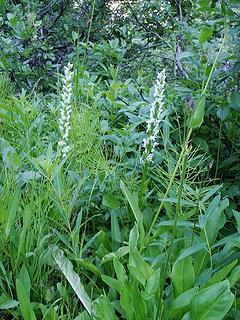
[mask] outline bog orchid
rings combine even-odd
[[[156,139],[159,132],[159,125],[162,119],[163,115],[164,93],[166,81],[165,83],[166,76],[164,68],[160,73],[158,73],[154,87],[154,100],[151,106],[150,113],[150,118],[146,121],[147,127],[146,134],[147,132],[147,138],[143,139],[143,146],[144,150],[142,156],[140,160],[142,164],[147,162],[151,162],[153,157],[153,152],[157,145]]]
[[[71,63],[67,63],[69,64],[65,67],[65,71],[63,81],[63,87],[61,96],[60,111],[59,128],[61,136],[61,138],[58,143],[59,149],[61,154],[63,158],[65,158],[70,150],[69,141],[69,134],[71,126],[70,125],[70,121],[72,109],[72,105],[71,101],[72,95],[72,86],[73,73],[72,68],[73,70],[73,66]]]

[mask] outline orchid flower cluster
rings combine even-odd
[[[154,86],[154,100],[151,106],[150,113],[150,119],[146,120],[147,126],[146,134],[147,132],[147,138],[143,139],[143,146],[144,150],[140,162],[143,164],[148,162],[152,162],[153,154],[154,150],[158,144],[156,141],[157,136],[159,132],[159,124],[161,121],[163,116],[164,94],[166,81],[165,69],[163,69],[157,76],[156,82]]]
[[[65,158],[70,150],[69,141],[69,137],[70,127],[71,129],[70,121],[72,109],[72,105],[71,101],[72,97],[72,91],[73,83],[72,85],[73,75],[73,65],[69,62],[67,66],[65,67],[65,71],[63,81],[63,88],[61,96],[60,111],[59,127],[61,136],[61,138],[58,143],[58,146],[61,154],[63,158]]]

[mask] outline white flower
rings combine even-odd
[[[72,96],[72,89],[73,87],[72,82],[73,76],[73,72],[72,70],[73,66],[71,63],[67,63],[69,64],[64,68],[65,71],[63,81],[63,88],[62,90],[60,106],[61,108],[60,112],[59,127],[61,138],[58,143],[58,146],[61,154],[63,158],[65,158],[70,150],[69,141],[69,134],[71,127],[70,123],[72,108],[71,100]]]
[[[140,159],[140,163],[152,162],[153,154],[154,150],[158,144],[156,141],[157,136],[159,132],[159,125],[162,119],[164,93],[166,81],[165,68],[160,73],[158,73],[154,87],[154,100],[151,106],[150,113],[150,119],[146,120],[147,127],[146,132],[148,136],[147,138],[143,139],[143,146],[144,150],[141,158]]]

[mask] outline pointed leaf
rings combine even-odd
[[[229,281],[225,280],[225,281],[220,282],[204,289],[194,296],[191,302],[191,310],[190,312],[191,316],[191,320],[196,320],[194,319],[203,320],[219,320],[223,319],[231,307],[234,300],[234,296],[229,289],[230,289]]]
[[[74,291],[88,312],[91,316],[91,300],[84,288],[79,277],[75,271],[73,269],[72,263],[65,257],[63,251],[61,250],[56,246],[53,250],[52,254],[55,261],[58,266],[72,287]]]

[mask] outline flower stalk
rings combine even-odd
[[[70,121],[71,117],[72,109],[72,90],[73,86],[72,82],[73,78],[73,70],[72,72],[73,65],[69,62],[67,66],[65,67],[65,71],[63,81],[63,87],[61,97],[60,108],[59,130],[60,130],[61,138],[58,143],[59,150],[62,157],[63,158],[65,158],[70,150],[69,139],[69,134],[71,127]]]
[[[159,131],[159,125],[163,117],[163,113],[164,95],[166,81],[165,83],[166,76],[165,73],[165,68],[159,73],[158,73],[156,81],[154,87],[154,100],[151,106],[150,113],[150,118],[146,121],[147,127],[146,133],[148,137],[143,139],[143,146],[144,150],[141,159],[140,157],[140,162],[142,165],[142,178],[139,195],[139,206],[141,210],[143,203],[143,196],[148,184],[147,178],[148,174],[148,163],[153,161],[153,153],[155,149],[158,144],[156,141]]]
[[[162,119],[163,115],[164,94],[166,81],[165,69],[163,69],[157,76],[156,82],[154,88],[154,100],[151,106],[150,113],[150,118],[146,121],[147,127],[146,134],[147,132],[147,138],[143,139],[143,146],[144,150],[142,156],[140,160],[142,164],[149,163],[147,162],[152,162],[153,154],[155,149],[158,144],[156,141],[159,131],[159,125]]]

